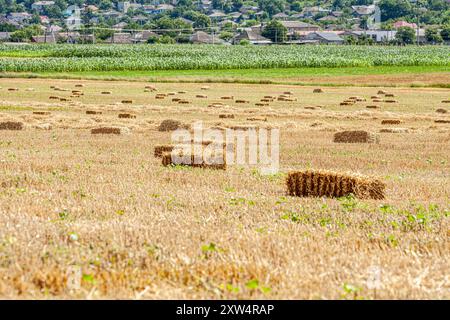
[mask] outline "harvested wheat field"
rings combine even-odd
[[[449,89],[439,88],[327,87],[319,91],[314,87],[284,85],[208,83],[208,89],[202,83],[167,83],[67,80],[0,79],[0,292],[0,297],[36,299],[61,298],[220,299],[449,299],[450,214],[450,114],[436,112],[449,97]],[[228,163],[218,170],[202,163],[197,166],[172,165],[170,153],[173,148],[172,134],[177,128],[191,134],[198,122],[222,134],[230,127],[240,131],[280,128],[280,171],[264,174],[257,165],[236,165]],[[377,102],[378,109],[368,109],[371,99],[382,91],[394,95],[397,103]],[[380,284],[376,290],[368,284],[374,269],[379,270]],[[68,100],[48,99],[55,94],[51,86],[59,88],[57,96]],[[78,274],[79,287],[70,286],[74,274]],[[83,94],[70,97],[74,88],[82,88]],[[341,102],[356,96],[350,103],[341,106]]]

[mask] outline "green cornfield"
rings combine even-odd
[[[424,46],[420,47],[412,46],[403,47],[385,46],[340,46],[328,45],[306,46],[268,46],[264,47],[254,46],[174,45],[69,45],[65,44],[57,45],[16,45],[2,44],[0,48],[0,72],[66,72],[89,71],[120,71],[131,70],[140,71],[163,70],[203,70],[277,68],[324,67],[332,68],[345,67],[398,66],[450,66],[450,46]]]

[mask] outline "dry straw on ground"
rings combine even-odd
[[[4,122],[0,122],[0,130],[22,130],[24,127],[22,122],[8,121]]]
[[[377,134],[370,132],[359,130],[355,130],[357,131],[344,131],[335,133],[334,136],[333,142],[338,143],[378,143],[379,141],[379,137]]]
[[[380,133],[408,133],[409,131],[409,129],[407,128],[382,128],[384,129],[380,129]]]
[[[293,172],[289,173],[286,182],[289,196],[308,197],[330,197],[335,198],[344,197],[352,194],[357,197],[363,199],[384,199],[385,195],[385,189],[386,185],[380,180],[354,174],[344,174],[328,171],[309,171]]]

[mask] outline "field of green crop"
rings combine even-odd
[[[9,45],[0,45],[0,72],[71,72],[94,71],[118,71],[125,70],[134,71],[169,70],[197,70],[279,68],[324,67],[360,67],[383,66],[450,66],[450,50],[448,46],[400,47],[350,46],[273,46],[267,47],[245,46],[153,45],[29,45],[25,46]]]

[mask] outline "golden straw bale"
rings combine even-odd
[[[121,103],[124,104],[132,104],[133,102],[133,100],[122,100]]]
[[[86,114],[91,115],[95,115],[102,114],[102,112],[100,111],[88,110],[87,109]]]
[[[91,129],[91,134],[114,134],[119,135],[125,133],[127,133],[127,131],[125,128],[113,127],[101,127],[99,128],[95,128]]]
[[[162,121],[157,130],[163,132],[174,131],[178,129],[181,128],[182,125],[180,121],[176,120],[168,119]]]
[[[334,136],[333,142],[338,143],[378,143],[379,141],[379,137],[377,134],[370,132],[359,130],[355,130],[357,131],[344,131],[335,133]]]
[[[224,119],[234,119],[235,117],[235,115],[233,114],[219,114],[219,118]]]
[[[450,123],[450,120],[439,119],[434,121],[436,123],[445,124]]]
[[[154,155],[156,158],[160,158],[162,157],[164,153],[169,153],[173,151],[174,147],[173,145],[156,145],[154,149]]]
[[[8,121],[4,122],[0,122],[0,130],[22,130],[24,127],[22,122]]]
[[[442,108],[439,108],[435,111],[438,113],[444,114],[449,112],[447,110]]]
[[[189,158],[187,155],[188,160],[184,163],[175,163],[172,156],[173,152],[178,152],[177,156],[183,156],[182,152],[180,149],[179,151],[175,151],[168,153],[164,153],[162,157],[162,162],[163,166],[177,165],[190,166],[196,168],[210,169],[221,170],[226,170],[226,164],[225,157],[223,154],[218,158],[216,158],[218,163],[215,163],[212,161],[207,161],[203,155],[195,156],[195,154],[191,154]],[[195,159],[200,159],[199,163],[196,163]],[[209,164],[208,162],[213,162]]]
[[[133,115],[129,113],[122,113],[118,115],[118,118],[125,119],[135,119],[136,117],[136,115]]]
[[[313,93],[323,93],[324,91],[324,90],[320,88],[317,88],[313,90]]]
[[[382,120],[381,124],[384,125],[397,125],[401,123],[402,123],[402,121],[398,119],[384,119],[386,120]]]
[[[33,114],[38,115],[50,115],[51,113],[47,111],[33,111]]]
[[[380,200],[385,198],[385,191],[386,185],[381,180],[354,174],[344,174],[327,171],[318,171],[306,170],[308,171],[290,172],[286,180],[287,189],[290,196],[305,197],[323,197],[338,198],[347,196],[351,194],[362,199],[371,199]]]

